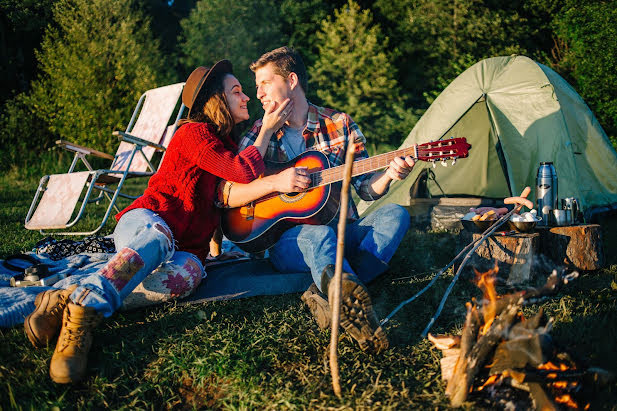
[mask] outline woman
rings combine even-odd
[[[104,318],[116,311],[131,291],[162,263],[171,264],[192,274],[195,281],[169,285],[177,288],[176,292],[186,294],[194,289],[205,274],[202,264],[207,255],[210,240],[219,220],[219,212],[214,205],[215,187],[218,178],[244,183],[250,182],[264,171],[263,157],[271,136],[286,120],[290,108],[287,101],[278,107],[269,107],[264,118],[264,130],[254,144],[236,155],[237,147],[231,137],[233,126],[250,118],[247,108],[248,97],[242,92],[242,86],[233,75],[231,63],[222,59],[211,68],[199,67],[188,77],[181,99],[189,109],[188,118],[175,134],[166,152],[160,168],[152,177],[144,194],[116,216],[118,223],[114,232],[117,253],[103,268],[66,290],[47,291],[38,295],[35,303],[36,309],[25,321],[26,335],[35,346],[43,346],[60,331],[57,345],[50,364],[50,375],[56,383],[78,382],[84,375],[94,327]]]

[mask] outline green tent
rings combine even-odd
[[[540,162],[550,161],[554,163],[558,177],[558,198],[577,197],[587,218],[595,211],[613,209],[617,206],[617,154],[595,117],[582,99],[570,85],[553,70],[524,56],[511,56],[486,59],[475,64],[459,76],[442,92],[417,123],[400,147],[404,148],[419,143],[454,137],[465,137],[472,146],[468,158],[458,160],[454,166],[442,167],[439,162],[434,170],[434,180],[428,179],[428,197],[472,197],[500,199],[520,193],[525,186],[532,186],[531,200],[535,200],[535,178]],[[410,190],[422,171],[433,164],[420,161],[406,180],[393,184],[386,196],[374,202],[358,204],[363,215],[387,202],[409,206],[411,198]]]

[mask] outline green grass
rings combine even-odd
[[[450,272],[421,298],[407,306],[392,319],[387,328],[392,347],[385,353],[377,356],[364,354],[350,338],[343,334],[339,346],[343,398],[333,396],[328,365],[329,332],[320,331],[297,294],[182,306],[172,303],[152,308],[118,313],[97,328],[86,380],[75,386],[55,385],[48,376],[49,362],[54,346],[37,351],[28,343],[21,326],[10,329],[0,329],[0,409],[101,409],[166,409],[445,409],[449,408],[438,365],[441,353],[419,335],[431,317],[452,277]],[[528,316],[542,308],[556,321],[552,334],[556,343],[565,348],[583,365],[601,367],[617,373],[617,267],[615,221],[606,221],[605,244],[608,268],[583,275],[550,301],[524,309]],[[425,286],[433,274],[454,256],[456,234],[444,232],[423,232],[411,230],[393,260],[390,270],[369,286],[378,313],[383,317],[404,300]],[[38,180],[38,169],[23,173],[13,170],[0,176],[0,229],[3,235],[0,245],[0,258],[32,247],[43,236],[23,229],[23,221]],[[433,330],[440,333],[457,333],[462,325],[466,301],[480,293],[469,281],[460,279]],[[617,409],[617,382],[591,394],[592,409]],[[478,404],[468,403],[467,408],[481,408]]]

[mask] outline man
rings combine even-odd
[[[368,158],[365,146],[365,138],[348,114],[312,105],[306,98],[308,86],[306,69],[300,55],[289,47],[282,47],[264,54],[249,67],[255,74],[258,97],[267,113],[285,105],[280,115],[287,121],[271,140],[265,154],[265,160],[281,162],[289,161],[309,149],[322,151],[328,158],[332,166],[344,164],[349,138],[356,142],[356,159]],[[409,214],[399,205],[387,205],[360,220],[355,205],[351,201],[349,213],[350,218],[345,237],[345,260],[343,266],[341,325],[355,339],[364,351],[379,352],[388,347],[388,340],[375,315],[369,294],[364,284],[383,272],[409,227]],[[325,298],[331,291],[328,286],[333,275],[336,256],[336,220],[327,225],[298,225],[286,231],[269,251],[270,260],[279,271],[286,272],[310,271],[315,283],[302,297],[322,327],[328,327],[330,320],[330,309]],[[300,192],[310,186],[306,168],[292,166],[278,174],[258,179],[247,185],[223,183],[219,186],[219,199],[223,206],[239,207],[273,192]],[[387,192],[392,181],[405,179],[415,164],[411,157],[394,159],[384,171],[354,177],[352,183],[358,194],[363,200],[375,200]],[[251,145],[259,134],[262,122],[258,120],[239,144],[240,151]]]

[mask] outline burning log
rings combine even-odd
[[[610,372],[595,368],[580,370],[566,353],[555,355],[549,332],[552,327],[552,320],[546,321],[542,309],[530,319],[525,320],[519,309],[525,304],[541,301],[557,293],[560,287],[577,277],[577,273],[565,275],[553,271],[543,286],[536,289],[517,292],[499,298],[496,294],[494,284],[497,268],[478,276],[478,284],[483,290],[484,296],[479,307],[474,303],[467,303],[467,313],[461,336],[429,336],[430,341],[445,354],[441,362],[442,376],[447,382],[446,393],[450,398],[451,406],[460,407],[472,392],[474,396],[483,391],[490,395],[491,401],[497,401],[507,408],[520,399],[526,404],[522,408],[534,407],[539,410],[576,409],[580,401],[581,385],[586,382],[592,384],[606,384],[615,378]],[[476,377],[485,375],[485,363],[490,363],[487,379],[478,389],[472,389]]]
[[[470,388],[473,381],[480,368],[485,362],[488,356],[507,331],[519,310],[520,306],[515,303],[506,307],[499,316],[494,319],[485,335],[482,335],[474,345],[466,359],[461,362],[461,371],[455,374],[448,384],[447,393],[451,393],[450,398],[452,406],[456,407],[461,406],[466,399]]]

